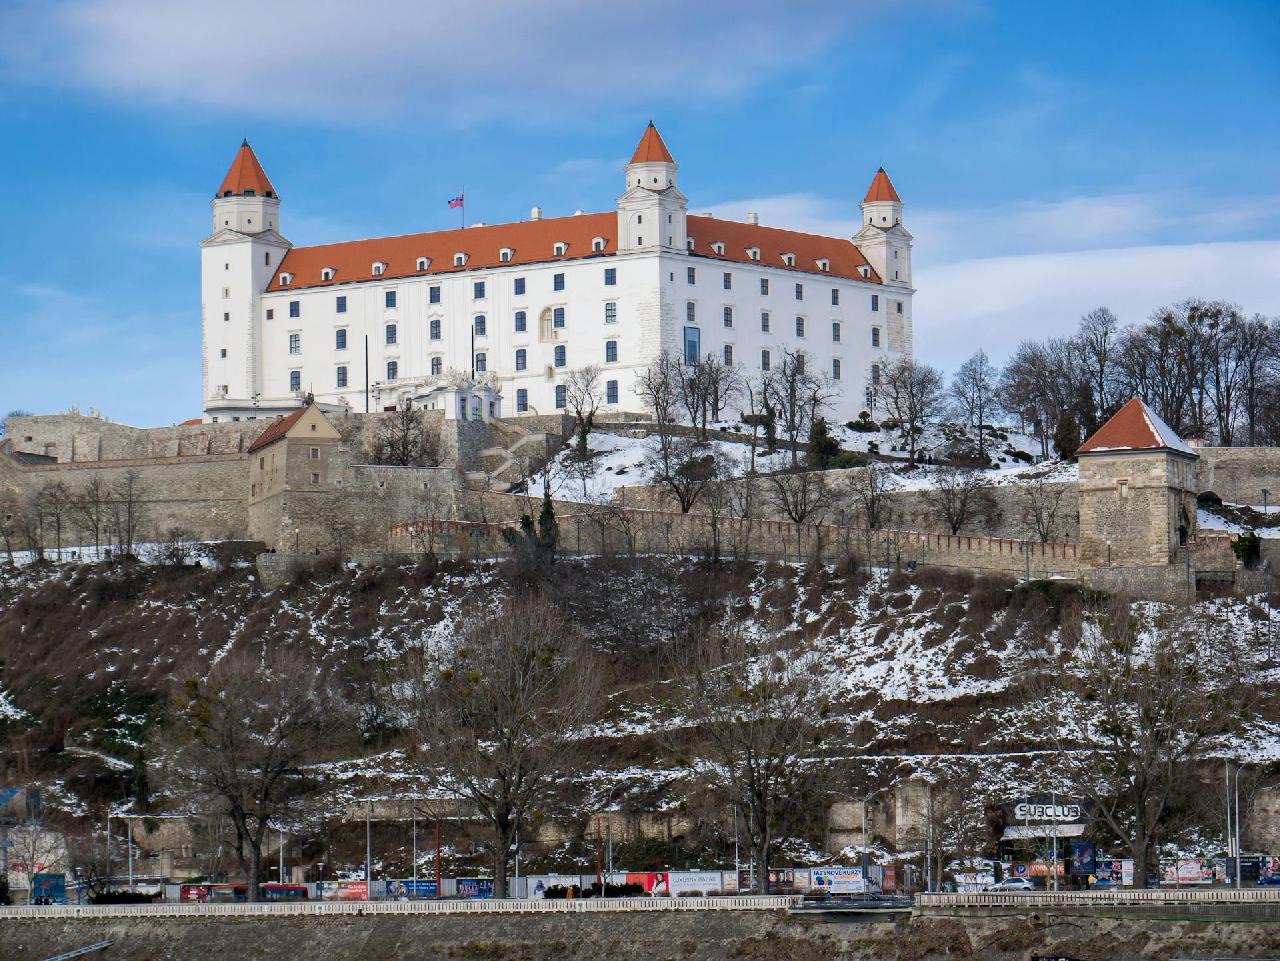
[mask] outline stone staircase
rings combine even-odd
[[[493,438],[497,443],[480,451],[478,457],[478,469],[463,474],[465,486],[472,489],[505,491],[534,473],[561,448],[566,439],[566,435],[526,429],[515,420],[498,420],[490,423]]]

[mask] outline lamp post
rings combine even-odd
[[[1262,488],[1261,492],[1263,499],[1263,510],[1264,516],[1270,513],[1268,504],[1270,492],[1268,488]]]
[[[366,891],[366,900],[371,900],[372,890],[371,863],[371,826],[372,800],[367,800],[366,823],[366,850],[365,869]]]
[[[300,529],[295,528],[294,535],[295,533],[295,555],[300,553]]]

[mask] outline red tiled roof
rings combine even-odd
[[[657,162],[674,163],[673,158],[652,121],[650,121],[642,137],[630,162],[632,164],[650,162]]]
[[[888,201],[902,203],[900,198],[883,167],[880,167],[875,176],[864,199],[864,203]]]
[[[1077,453],[1156,449],[1171,449],[1194,454],[1193,450],[1140,398],[1136,396],[1130,400],[1081,445]]]
[[[239,149],[228,172],[215,196],[242,195],[249,189],[257,196],[275,196],[274,189],[264,170],[246,139]]]
[[[178,426],[193,426],[203,424],[203,419],[198,417],[185,420]]]
[[[452,273],[511,264],[520,265],[616,254],[617,215],[610,212],[479,227],[474,227],[297,248],[287,251],[268,287],[271,291],[302,289],[365,281]],[[753,262],[747,251],[757,246],[762,264],[784,268],[783,253],[795,254],[795,271],[822,273],[816,261],[826,258],[831,276],[877,282],[881,280],[852,241],[690,214],[687,220],[688,235],[694,240],[693,254],[742,263]],[[454,267],[454,254],[460,252],[468,254],[466,266]],[[386,264],[385,272],[376,278],[371,271],[374,261]],[[566,253],[558,256],[552,252],[556,242],[567,243]],[[603,252],[593,251],[592,242],[598,236],[605,241]],[[336,270],[332,280],[321,280],[321,271],[327,267]],[[430,258],[427,271],[417,270],[418,257]],[[512,250],[511,260],[503,263],[499,253],[504,247]],[[711,244],[724,242],[724,254],[715,254]],[[293,275],[289,285],[280,285],[281,274]],[[868,276],[864,278],[858,268],[868,267]]]
[[[248,454],[267,446],[284,437],[288,430],[311,408],[303,407],[290,414],[277,419],[261,434],[255,439],[248,449]]]

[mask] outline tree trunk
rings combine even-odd
[[[495,831],[495,844],[493,864],[494,882],[494,898],[508,898],[508,873],[511,855],[511,847],[513,840],[513,832],[499,826]]]
[[[769,843],[767,837],[762,834],[755,846],[757,878],[760,893],[768,895],[770,891],[769,870]]]
[[[1144,889],[1148,886],[1147,882],[1148,870],[1147,859],[1149,840],[1144,825],[1137,823],[1134,830],[1134,839],[1131,846],[1134,864],[1133,875],[1133,885],[1135,889]]]
[[[249,868],[247,880],[247,889],[246,896],[248,901],[255,902],[260,901],[259,888],[261,873],[261,846],[255,841],[250,844],[249,857]]]

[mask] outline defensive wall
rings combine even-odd
[[[1270,489],[1270,503],[1274,505],[1280,502],[1280,454],[1280,448],[1255,448],[1237,447],[1229,448],[1205,447],[1197,449],[1199,460],[1197,474],[1197,488],[1199,492],[1211,491],[1226,501],[1239,504],[1262,505],[1262,488]]]
[[[59,908],[36,917],[6,918],[0,925],[0,956],[9,961],[38,961],[108,939],[114,942],[101,957],[122,961],[224,961],[229,958],[280,961],[314,958],[342,961],[592,961],[605,957],[616,961],[767,961],[953,961],[956,957],[984,961],[1024,961],[1031,956],[1124,959],[1128,961],[1158,961],[1187,956],[1259,956],[1280,950],[1280,925],[1261,920],[1209,924],[1168,912],[1162,920],[1119,917],[1117,907],[1091,915],[1060,916],[1051,909],[1030,909],[1004,916],[921,916],[905,921],[885,920],[839,923],[779,910],[601,909],[584,900],[553,910],[523,911],[468,910],[450,913],[421,909],[421,903],[328,904],[323,911],[304,911],[309,905],[210,905],[198,907],[250,909],[150,916],[142,912],[106,917],[65,917]]]

